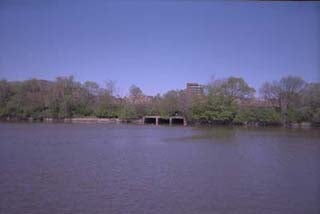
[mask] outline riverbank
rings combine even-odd
[[[85,117],[65,118],[31,118],[33,117],[25,118],[12,118],[6,117],[8,118],[2,118],[0,121],[15,122],[23,122],[21,121],[28,122],[36,122],[55,123],[97,123],[114,124],[127,123],[138,124],[142,124],[142,119],[130,119],[108,118]]]
[[[0,122],[29,122],[58,123],[90,123],[113,124],[130,124],[143,125],[143,119],[130,119],[108,118],[86,117],[64,118],[31,118],[33,117],[25,118],[12,118],[6,117],[8,118],[0,118]],[[276,127],[299,128],[309,128],[320,127],[320,124],[316,124],[308,122],[294,123],[283,124],[279,123],[275,124],[260,123],[256,122],[256,123],[233,124],[226,124],[204,123],[195,123],[189,122],[187,126],[202,127],[227,126],[231,126],[254,127]],[[159,124],[160,127],[165,124]],[[151,124],[146,124],[149,125]]]

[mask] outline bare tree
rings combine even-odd
[[[277,102],[282,111],[285,111],[290,107],[297,105],[307,84],[306,83],[302,78],[293,76],[288,76],[283,78],[279,81],[274,81],[271,83],[267,82],[261,87],[260,91],[265,99],[270,101],[273,103]]]

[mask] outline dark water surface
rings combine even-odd
[[[0,214],[22,213],[42,214],[49,213],[89,213],[178,214],[227,214],[231,213],[242,214],[259,213],[320,214],[320,129],[305,130],[274,128],[210,128],[168,127],[92,124],[32,124],[2,123],[0,129]]]

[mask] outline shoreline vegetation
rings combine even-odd
[[[114,118],[107,118],[87,117],[67,118],[44,118],[38,119],[40,118],[35,119],[36,118],[29,118],[23,118],[25,119],[17,118],[1,118],[0,122],[32,122],[51,123],[95,123],[114,124],[126,123],[137,124],[143,124],[142,119],[131,119],[133,120]]]
[[[95,124],[125,124],[144,125],[142,119],[130,119],[108,118],[86,117],[79,117],[75,118],[20,118],[0,118],[0,122],[19,122],[42,123],[74,123]],[[210,126],[234,126],[257,127],[276,127],[299,128],[305,128],[320,127],[318,124],[314,124],[309,122],[291,123],[287,124],[275,123],[260,123],[257,122],[253,123],[247,123],[239,124],[235,123],[231,124],[220,124],[198,123],[191,123],[186,126],[205,126],[203,127]],[[169,124],[162,124],[159,126],[169,126]],[[156,125],[154,124],[145,124],[148,125]],[[177,126],[176,124],[172,126]],[[180,126],[182,125],[177,125]]]
[[[145,95],[139,87],[131,85],[128,96],[121,97],[115,93],[115,82],[107,81],[104,87],[100,87],[97,83],[89,81],[82,83],[74,80],[73,76],[59,77],[53,81],[34,79],[22,81],[14,81],[0,80],[0,121],[27,121],[56,122],[89,123],[127,123],[142,124],[142,117],[146,115],[158,115],[162,117],[183,116],[190,125],[229,125],[262,126],[308,127],[320,125],[320,82],[308,83],[299,77],[291,76],[284,77],[278,81],[266,82],[262,85],[258,92],[247,84],[241,77],[230,77],[225,79],[213,80],[207,84],[199,86],[198,91],[191,91],[187,89],[177,90],[170,90],[162,95],[150,96]]]

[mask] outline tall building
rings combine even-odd
[[[201,85],[197,83],[187,83],[186,88],[186,89],[188,96],[199,96],[203,94],[203,89],[202,85]]]

